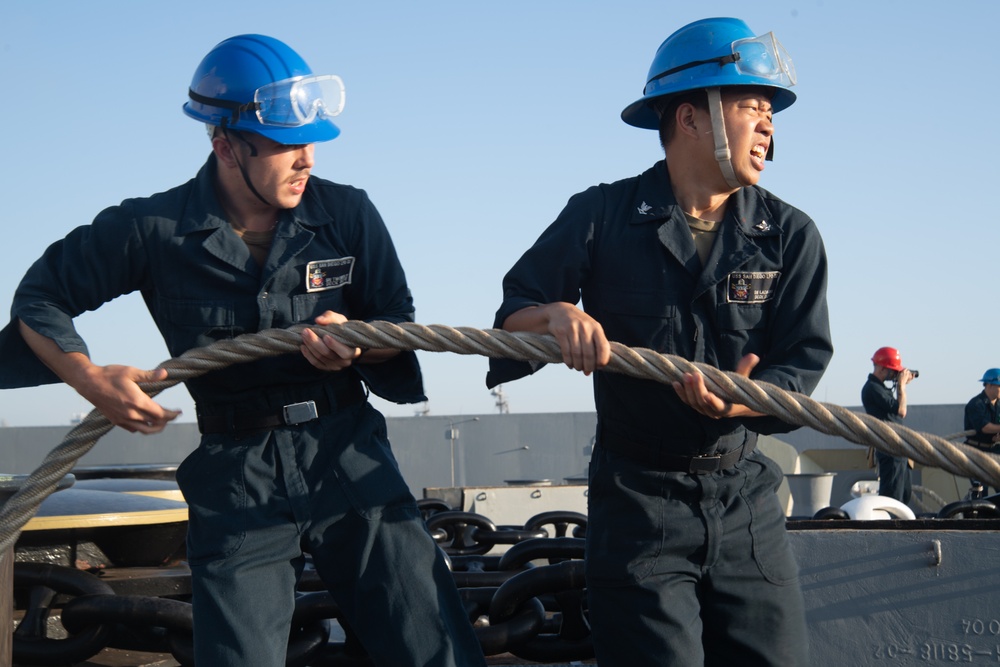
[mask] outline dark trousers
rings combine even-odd
[[[876,460],[879,472],[879,495],[892,498],[908,505],[912,494],[912,478],[907,457],[895,457],[876,450]]]
[[[1000,454],[1000,445],[994,443],[990,440],[986,442],[980,442],[969,437],[964,444],[995,454]],[[970,478],[970,485],[973,487],[982,486],[982,497],[990,496],[990,487],[983,482],[974,478]],[[998,491],[995,487],[993,491]],[[970,489],[970,494],[973,492]]]
[[[805,667],[808,663],[804,604],[798,582],[798,571],[785,530],[785,518],[775,493],[783,477],[776,464],[757,451],[727,471],[705,475],[653,471],[598,446],[591,460],[586,565],[590,618],[597,660],[601,667],[660,667],[667,665],[726,667]]]
[[[286,427],[251,436],[211,435],[181,464],[176,476],[190,508],[188,548],[193,590],[195,655],[197,664],[215,667],[278,667],[284,665],[297,579],[304,567],[303,549],[311,554],[313,564],[363,645],[380,667],[485,667],[485,660],[442,553],[431,538],[391,452],[382,416],[365,402],[296,427]]]

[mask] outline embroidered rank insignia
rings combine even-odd
[[[352,274],[355,260],[354,256],[344,258],[309,262],[306,267],[305,286],[307,292],[315,292],[338,288],[351,283]]]
[[[755,304],[763,303],[772,300],[780,277],[780,272],[776,271],[766,272],[733,272],[728,275],[727,302],[732,303]]]

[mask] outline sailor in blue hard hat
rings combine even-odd
[[[303,192],[312,160],[312,144],[332,140],[341,133],[332,120],[344,109],[345,89],[338,75],[315,75],[307,64],[295,51],[279,40],[263,35],[241,35],[222,41],[206,55],[195,72],[183,110],[187,115],[208,125],[211,138],[225,141],[219,154],[224,166],[235,167],[250,193],[266,208],[292,208]],[[308,155],[297,164],[297,178],[289,181],[287,188],[274,189],[265,196],[260,191],[265,183],[256,183],[250,175],[264,143],[252,136],[261,137],[280,146],[300,146]],[[260,175],[261,180],[281,178],[282,174]]]
[[[966,438],[966,444],[991,452],[1000,452],[1000,399],[1000,368],[990,368],[985,371],[979,381],[983,383],[983,390],[966,403],[964,414],[964,429],[973,433]],[[981,497],[988,494],[988,487],[979,480],[971,479],[972,489],[971,494],[975,497]]]
[[[975,434],[969,437],[968,443],[982,448],[993,449],[1000,438],[1000,404],[998,400],[1000,396],[1000,368],[990,368],[984,372],[979,381],[983,384],[983,390],[968,402],[965,409],[965,429],[975,431]]]
[[[340,134],[332,120],[344,107],[344,86],[335,74],[314,74],[301,56],[282,41],[263,35],[239,35],[217,44],[197,66],[183,111],[210,128],[211,152],[198,174],[186,183],[151,196],[124,200],[54,243],[30,269],[13,297],[13,321],[0,332],[0,388],[64,381],[86,398],[115,426],[146,434],[159,432],[180,413],[163,408],[138,385],[165,380],[166,371],[93,363],[72,319],[126,293],[140,292],[173,357],[245,333],[305,324],[298,347],[278,356],[247,361],[185,380],[196,405],[200,444],[177,468],[176,478],[188,505],[187,556],[191,571],[195,663],[208,667],[280,667],[302,648],[288,645],[295,637],[296,585],[308,562],[319,576],[374,663],[404,667],[484,667],[485,659],[443,554],[432,539],[391,452],[382,415],[367,401],[369,390],[397,404],[425,401],[419,364],[413,351],[361,350],[311,328],[354,320],[413,321],[413,300],[385,223],[363,190],[314,176],[314,145]]]
[[[658,130],[665,158],[639,174],[579,191],[506,275],[494,327],[551,334],[558,342],[565,365],[593,376],[598,426],[590,467],[586,569],[589,619],[598,663],[603,667],[679,665],[803,667],[809,664],[803,601],[776,491],[782,479],[779,467],[756,449],[757,436],[792,428],[710,390],[701,372],[686,372],[672,386],[605,371],[611,357],[611,341],[671,354],[803,393],[813,391],[833,355],[826,297],[826,258],[818,228],[806,214],[758,186],[774,138],[774,114],[792,105],[795,71],[784,48],[771,33],[757,35],[740,19],[713,17],[680,28],[661,44],[649,69],[642,97],[625,108],[621,119],[636,127]],[[538,371],[538,365],[493,358],[486,384],[494,386]]]

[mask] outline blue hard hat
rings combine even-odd
[[[188,101],[182,106],[185,114],[206,124],[257,133],[281,144],[304,144],[333,140],[341,131],[330,119],[343,109],[344,94],[342,81],[334,75],[316,76],[304,60],[291,48],[279,40],[263,35],[248,34],[236,36],[219,43],[203,58],[192,79]]]
[[[660,46],[651,65],[642,97],[624,109],[621,116],[627,124],[646,129],[659,129],[659,118],[651,104],[652,100],[687,91],[723,86],[761,86],[773,89],[771,102],[774,113],[791,106],[797,96],[789,89],[795,82],[795,73],[790,57],[771,32],[757,37],[744,21],[733,18],[710,18],[691,23],[673,33]]]
[[[1000,368],[991,368],[986,371],[980,381],[986,384],[1000,385]]]

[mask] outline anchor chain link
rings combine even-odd
[[[449,509],[443,501],[421,502],[429,530],[445,553],[462,600],[485,656],[508,654],[538,662],[563,662],[593,658],[586,612],[583,564],[586,517],[578,512],[546,512],[530,518],[523,526],[498,526],[485,516]],[[20,621],[13,635],[13,658],[17,665],[66,665],[85,661],[107,648],[171,654],[180,665],[193,665],[192,618],[189,580],[166,596],[120,595],[97,573],[55,565],[14,562],[14,602]],[[363,665],[367,655],[337,603],[325,589],[314,570],[308,568],[298,584],[285,665],[304,667],[333,667],[346,664]],[[344,641],[329,641],[333,620],[343,629]],[[486,554],[498,545],[508,547],[501,556]],[[578,537],[564,536],[571,525]]]
[[[583,661],[593,658],[584,575],[586,515],[570,511],[544,512],[529,518],[523,526],[500,526],[478,513],[451,510],[444,501],[428,499],[419,501],[429,530],[444,552],[471,624],[486,656],[509,655],[539,663]],[[161,595],[121,595],[98,573],[47,564],[14,562],[14,602],[20,621],[13,635],[13,658],[17,665],[65,665],[84,661],[107,648],[171,654],[183,666],[193,665],[190,578]],[[370,664],[358,637],[314,569],[306,567],[297,587],[286,664],[298,667],[344,667]],[[971,499],[948,504],[928,521],[946,521],[954,529],[953,519],[999,519],[1000,509],[989,499]],[[821,510],[812,518],[818,523],[849,520],[845,511],[832,507]],[[330,641],[334,621],[341,627],[343,641]],[[505,546],[499,554],[487,553],[498,545]],[[177,577],[175,568],[168,568],[172,579]]]

